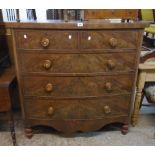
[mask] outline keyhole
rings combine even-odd
[[[91,36],[88,36],[88,40],[91,40]]]
[[[25,33],[24,35],[24,39],[27,39],[27,35]]]
[[[72,39],[72,35],[68,35],[70,36],[67,38]]]

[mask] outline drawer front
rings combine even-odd
[[[78,38],[77,32],[75,31],[46,31],[36,30],[30,31],[27,30],[23,31],[17,31],[16,34],[16,39],[17,43],[16,44],[17,48],[24,49],[72,49],[77,48]]]
[[[71,98],[93,96],[100,96],[114,94],[119,94],[130,93],[132,90],[132,85],[134,78],[134,74],[130,74],[132,75],[103,76],[83,77],[41,77],[36,76],[30,77],[24,77],[23,79],[23,83],[24,95],[27,96],[45,96],[59,98]]]
[[[25,107],[27,118],[31,118],[50,119],[56,120],[75,119],[84,119],[82,120],[88,119],[103,118],[112,116],[117,115],[128,115],[129,111],[130,100],[130,96],[126,95],[124,96],[118,96],[105,98],[89,99],[69,100],[47,100],[39,99],[26,99],[25,102]]]
[[[53,54],[37,53],[33,52],[33,53],[24,52],[24,54],[21,50],[20,55],[20,59],[19,59],[21,66],[21,71],[27,73],[55,73],[59,74],[66,73],[95,73],[125,71],[134,71],[135,67],[135,65],[136,51],[134,54],[133,52],[129,53],[124,52],[101,54]]]
[[[80,44],[80,48],[85,49],[123,49],[127,48],[130,49],[135,49],[137,46],[138,36],[138,32],[134,31],[125,31],[121,30],[123,31],[85,31],[80,33],[80,37],[81,41]]]

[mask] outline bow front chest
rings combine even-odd
[[[29,23],[24,23],[12,24],[13,41],[15,46],[14,51],[17,75],[20,91],[20,95],[23,117],[25,124],[27,136],[32,136],[30,127],[38,125],[43,125],[52,127],[62,132],[69,133],[77,131],[90,131],[97,130],[108,124],[117,122],[122,123],[122,132],[126,133],[128,129],[128,124],[130,120],[130,110],[133,97],[135,90],[135,85],[139,55],[142,39],[145,24],[139,23],[115,23],[95,22],[85,22],[81,24],[75,22]]]

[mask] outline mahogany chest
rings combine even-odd
[[[43,125],[52,127],[62,132],[69,133],[77,131],[90,131],[97,130],[108,124],[117,122],[122,124],[122,133],[126,133],[128,130],[128,124],[130,120],[130,110],[135,89],[135,82],[137,74],[137,69],[139,58],[139,53],[142,41],[143,31],[146,24],[137,22],[138,23],[106,23],[102,21],[92,21],[80,23],[76,22],[62,22],[43,23],[22,23],[12,24],[13,41],[15,46],[14,51],[17,75],[20,90],[20,94],[23,117],[25,123],[26,133],[28,137],[32,137],[31,128],[32,126]]]

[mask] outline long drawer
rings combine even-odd
[[[40,96],[60,98],[72,98],[92,96],[102,96],[107,95],[118,94],[131,93],[134,78],[134,74],[126,74],[128,75],[124,75],[104,76],[100,76],[80,77],[73,77],[69,76],[61,77],[39,76],[24,76],[23,79],[23,92],[25,96]]]
[[[116,116],[121,115],[127,116],[129,111],[130,106],[130,100],[131,96],[129,95],[125,95],[121,96],[114,96],[113,98],[109,97],[104,98],[88,99],[68,100],[56,100],[36,99],[30,98],[32,99],[25,99],[25,111],[28,119],[29,118],[50,119],[57,120],[76,119],[80,119],[84,120],[91,119],[103,118]]]
[[[102,31],[104,30],[96,31],[60,31],[36,30],[31,31],[31,30],[22,30],[20,31],[16,31],[15,36],[16,34],[16,39],[17,43],[16,44],[17,48],[24,49],[76,49],[78,48],[83,49],[121,49],[129,48],[134,49],[138,47],[138,41],[137,43],[139,33],[136,31],[130,30],[126,31],[122,30],[114,30]]]
[[[114,72],[129,71],[133,71],[135,70],[135,66],[136,52],[123,52],[99,54],[94,54],[96,53],[90,54],[59,54],[55,54],[40,52],[26,52],[20,51],[19,54],[20,59],[19,60],[21,71],[25,73],[54,73],[58,74],[69,73],[95,73],[110,72],[108,73]]]

